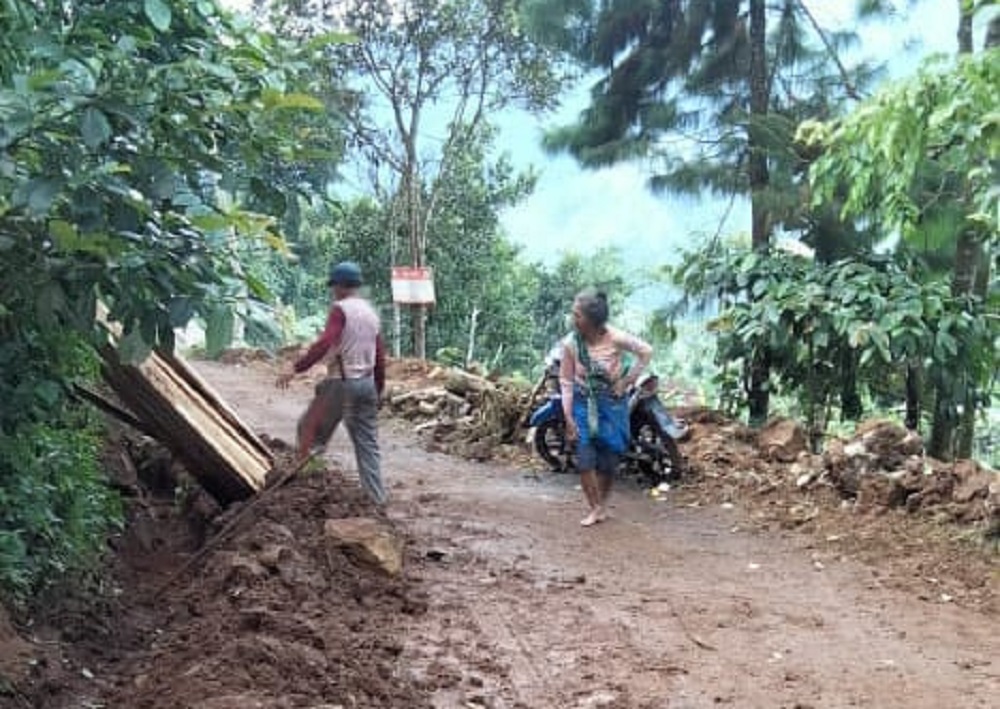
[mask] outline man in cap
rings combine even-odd
[[[316,386],[314,397],[298,423],[298,459],[304,460],[314,448],[323,448],[327,443],[342,419],[354,446],[361,485],[377,505],[385,504],[386,496],[380,473],[380,456],[377,438],[377,412],[385,383],[385,354],[378,315],[370,303],[358,294],[363,281],[360,267],[352,262],[340,262],[331,266],[328,283],[333,299],[324,331],[303,356],[294,363],[293,369],[278,376],[277,387],[285,389],[296,374],[304,372],[323,358],[327,358],[328,376]]]

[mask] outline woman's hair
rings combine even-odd
[[[575,302],[579,305],[581,313],[588,322],[597,329],[601,329],[605,327],[609,318],[609,310],[607,296],[603,291],[591,287],[583,290],[578,293],[575,298]]]

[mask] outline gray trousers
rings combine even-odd
[[[298,422],[298,437],[300,447],[310,450],[326,446],[342,419],[354,447],[361,485],[377,505],[385,504],[387,497],[380,473],[380,454],[377,436],[378,397],[373,378],[351,379],[328,378],[316,385],[314,398]]]

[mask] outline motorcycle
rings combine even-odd
[[[650,487],[677,480],[683,472],[683,460],[676,442],[687,437],[688,428],[684,421],[672,416],[659,398],[659,378],[654,373],[645,373],[627,394],[629,398],[630,443],[622,458],[622,472],[639,475]],[[555,472],[568,472],[576,469],[573,457],[573,444],[566,439],[562,399],[558,383],[559,360],[561,349],[555,348],[547,355],[545,372],[535,395],[547,388],[545,401],[531,412],[526,424],[533,431],[530,435],[535,451]]]

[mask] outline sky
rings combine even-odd
[[[510,240],[522,246],[526,258],[553,265],[563,253],[574,251],[584,254],[603,246],[620,246],[629,267],[636,268],[672,262],[683,249],[696,246],[702,239],[717,232],[731,200],[692,200],[652,194],[646,186],[649,173],[643,164],[625,164],[596,171],[582,169],[570,156],[548,156],[539,148],[545,130],[571,121],[586,104],[588,86],[580,85],[567,95],[558,111],[541,119],[516,110],[501,118],[499,148],[508,152],[514,164],[523,167],[533,166],[541,174],[535,191],[528,199],[504,212],[501,220]],[[892,59],[888,68],[891,78],[901,78],[915,71],[922,57],[935,52],[955,52],[958,16],[956,0],[923,0],[902,18],[861,27],[860,53],[867,58]],[[822,26],[841,28],[852,25],[856,0],[810,0],[808,5]],[[750,206],[739,199],[720,228],[723,234],[750,232]]]

